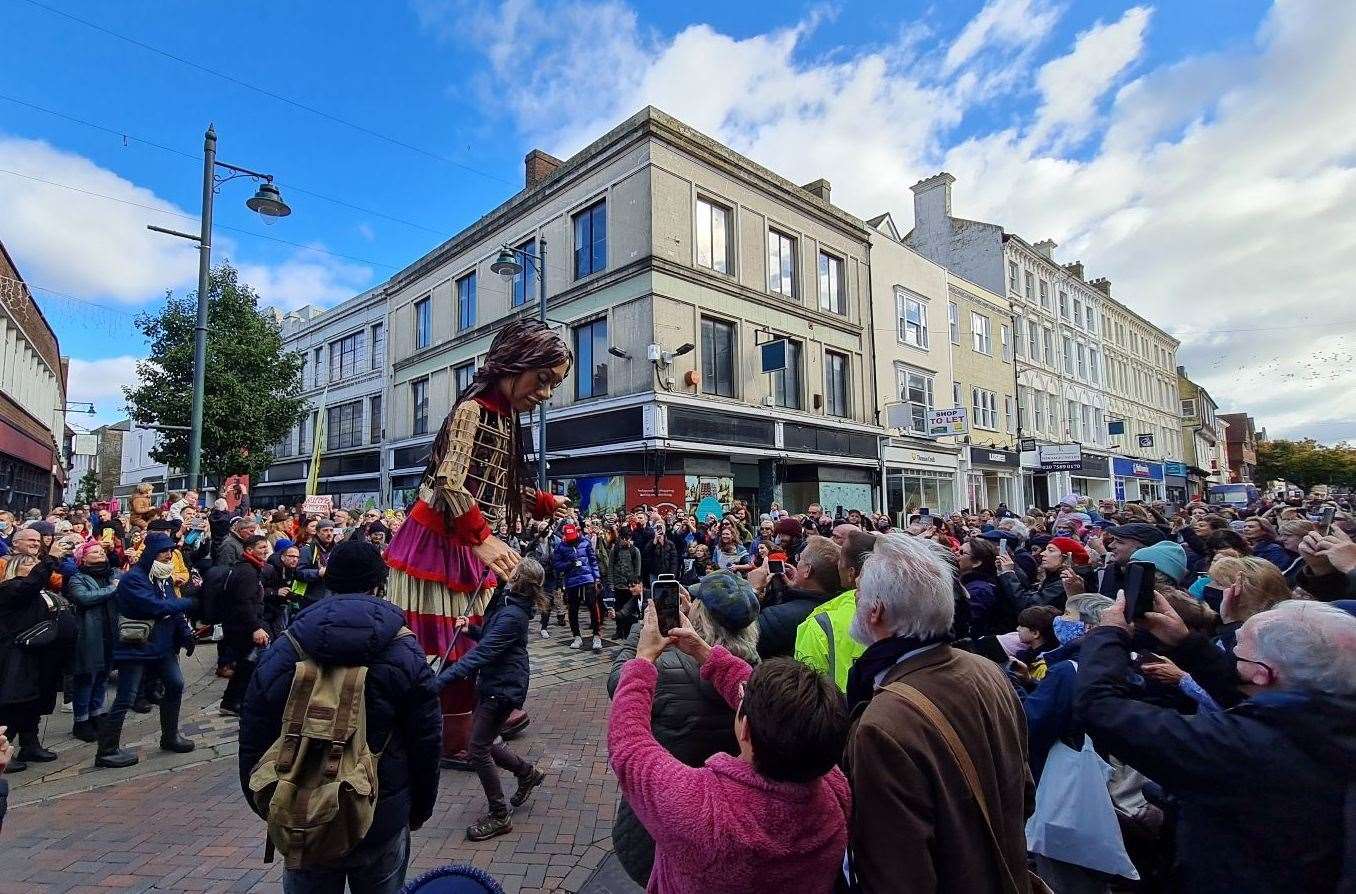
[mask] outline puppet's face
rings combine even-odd
[[[501,388],[509,403],[515,411],[529,411],[548,401],[555,387],[561,384],[569,369],[568,362],[563,362],[555,367],[527,371],[502,380]]]

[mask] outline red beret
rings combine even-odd
[[[1088,564],[1089,555],[1085,547],[1078,541],[1072,538],[1060,536],[1054,538],[1049,542],[1063,553],[1072,555],[1076,564],[1083,565]]]

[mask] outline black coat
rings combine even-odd
[[[643,566],[648,576],[655,577],[664,574],[671,574],[676,578],[682,573],[682,558],[671,540],[665,537],[652,539],[650,544],[643,551]]]
[[[482,625],[469,627],[467,634],[478,641],[476,646],[437,676],[439,685],[476,676],[476,695],[482,700],[491,699],[501,700],[514,708],[522,707],[526,699],[530,676],[527,644],[534,603],[530,597],[507,591],[502,605],[490,613]]]
[[[259,568],[243,557],[231,568],[223,589],[222,622],[224,636],[231,642],[241,644],[250,640],[254,632],[263,627],[263,583]]]
[[[13,643],[16,636],[49,616],[49,608],[42,594],[57,564],[52,559],[43,559],[23,578],[16,577],[0,584],[0,704],[19,704],[50,696],[50,649],[21,649]]]
[[[374,753],[383,750],[378,765],[378,798],[374,820],[363,842],[373,844],[388,841],[410,823],[421,824],[431,816],[437,798],[442,734],[441,710],[434,677],[415,638],[398,636],[405,620],[401,609],[371,594],[333,595],[301,611],[288,629],[310,656],[323,665],[366,665],[365,701],[368,743]],[[299,658],[289,638],[281,637],[264,652],[251,679],[241,712],[238,757],[242,790],[249,795],[248,779],[255,765],[281,733],[282,716]]]
[[[815,607],[834,597],[823,593],[806,591],[792,587],[787,589],[780,603],[762,609],[757,616],[758,632],[758,653],[762,659],[793,655],[797,628],[812,612]]]
[[[1129,680],[1131,637],[1116,627],[1097,627],[1083,639],[1079,659],[1079,688],[1075,707],[1099,751],[1110,752],[1164,788],[1178,802],[1176,890],[1250,892],[1336,891],[1342,864],[1345,800],[1356,761],[1356,699],[1294,690],[1266,690],[1224,712],[1202,712],[1189,716],[1138,700]]]
[[[111,670],[114,640],[116,635],[118,617],[114,597],[120,576],[119,571],[111,570],[103,579],[83,570],[65,581],[65,594],[74,606],[79,627],[78,637],[70,668],[71,674],[89,674]]]

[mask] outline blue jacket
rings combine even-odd
[[[1098,749],[1117,756],[1176,797],[1179,807],[1174,890],[1239,892],[1336,891],[1343,858],[1344,804],[1352,766],[1356,763],[1356,699],[1294,690],[1264,691],[1223,712],[1202,712],[1189,716],[1141,701],[1129,680],[1131,640],[1118,628],[1097,627],[1082,640],[1076,710]]]
[[[299,612],[288,629],[312,658],[323,665],[367,666],[365,700],[368,743],[374,753],[384,749],[378,763],[378,799],[373,823],[363,842],[373,844],[388,841],[410,824],[420,825],[431,816],[437,796],[442,735],[441,709],[433,675],[415,638],[397,636],[405,621],[403,613],[391,603],[370,594],[333,594]],[[282,716],[299,658],[290,640],[281,636],[262,654],[244,699],[239,732],[239,771],[242,787],[248,799],[248,779],[256,763],[281,734]]]
[[[532,599],[507,590],[503,604],[489,615],[482,626],[468,628],[467,633],[479,642],[473,649],[439,674],[438,683],[440,687],[454,681],[476,676],[476,693],[482,701],[490,698],[501,699],[515,709],[521,707],[526,699],[530,675],[527,645],[534,604]]]
[[[556,546],[552,555],[552,565],[561,585],[566,588],[580,586],[598,582],[600,577],[596,554],[592,545],[587,538],[581,536],[575,543],[571,544],[561,540]]]
[[[1276,565],[1279,570],[1284,573],[1299,556],[1290,552],[1280,543],[1274,540],[1265,540],[1257,544],[1253,549],[1252,553],[1254,557],[1265,559]]]
[[[1071,661],[1061,661],[1048,665],[1046,675],[1030,694],[1018,686],[1018,692],[1026,715],[1028,731],[1028,760],[1034,780],[1038,784],[1050,750],[1057,741],[1072,737],[1075,732],[1081,734],[1081,730],[1074,717],[1074,702],[1078,677],[1077,665]]]
[[[150,570],[155,556],[146,549],[137,564],[120,578],[114,596],[118,615],[126,619],[155,621],[151,636],[145,644],[137,646],[124,644],[115,636],[113,662],[158,660],[193,642],[193,635],[184,614],[193,607],[193,600],[175,597],[172,581],[168,578],[157,583],[150,578]]]

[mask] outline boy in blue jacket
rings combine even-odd
[[[563,526],[561,539],[552,555],[552,563],[557,576],[565,591],[566,606],[573,640],[570,648],[580,649],[583,644],[578,619],[578,611],[581,604],[587,605],[590,616],[593,653],[602,653],[601,633],[602,613],[598,590],[600,575],[596,552],[588,538],[582,536],[577,525],[567,524]]]

